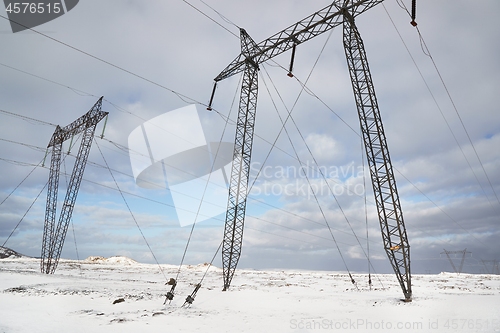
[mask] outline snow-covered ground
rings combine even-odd
[[[210,267],[193,304],[189,307],[181,307],[187,295],[191,293],[207,269],[207,264],[181,267],[175,298],[170,304],[163,305],[169,286],[165,284],[168,279],[176,276],[178,267],[162,264],[163,274],[158,265],[142,264],[125,257],[92,257],[83,261],[61,260],[55,275],[39,274],[39,260],[28,258],[8,258],[0,260],[0,332],[254,332],[475,332],[500,332],[500,276],[442,273],[438,275],[416,275],[412,276],[414,300],[410,303],[401,302],[402,293],[394,275],[378,275],[373,278],[373,288],[369,289],[366,275],[354,274],[357,286],[352,285],[347,275],[342,273],[307,271],[271,271],[237,270],[230,291],[222,291],[222,269]],[[121,297],[124,301],[112,304]]]

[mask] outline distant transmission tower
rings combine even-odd
[[[489,274],[493,274],[500,275],[500,271],[499,262],[498,260],[481,260],[485,268],[486,273]],[[491,268],[491,272],[487,264],[491,264],[492,270]]]
[[[463,266],[465,259],[467,253],[472,253],[465,250],[467,249],[465,249],[462,251],[448,251],[444,249],[444,252],[441,253],[442,256],[442,254],[446,254],[446,255],[451,264],[453,268],[455,273],[460,274],[462,271]],[[457,269],[450,255],[456,255],[458,254],[462,254],[462,256],[459,268]]]

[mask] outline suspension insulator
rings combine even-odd
[[[106,115],[103,127],[102,133],[100,137],[102,139],[103,139],[107,123],[108,119],[108,115]]]
[[[201,287],[201,283],[198,283],[195,287],[194,291],[189,295],[186,297],[185,302],[183,305],[184,307],[187,304],[191,305],[193,303],[196,296],[196,294],[200,288]]]
[[[289,73],[287,75],[292,78],[294,76],[292,72],[293,70],[294,61],[296,48],[297,43],[294,43],[293,45],[291,59],[289,69]]]
[[[166,298],[163,304],[166,304],[167,300],[170,301],[172,301],[174,297],[174,291],[177,284],[176,280],[172,278],[165,284],[167,284],[172,286],[170,290],[170,291],[167,292],[166,297]]]
[[[412,22],[411,20],[410,24],[415,27],[416,25],[417,27],[417,24],[415,20],[416,18],[416,0],[412,0],[412,10],[411,14]]]
[[[212,111],[212,105],[216,89],[217,85],[217,81],[215,81],[214,84],[211,96],[208,107],[207,108],[208,111]]]
[[[191,304],[193,303],[194,299],[191,295],[188,295],[186,298],[185,302]]]

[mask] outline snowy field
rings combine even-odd
[[[207,265],[186,266],[181,269],[175,297],[171,304],[163,305],[166,293],[170,288],[165,282],[176,275],[178,266],[162,265],[163,275],[158,265],[141,264],[124,257],[78,261],[61,260],[55,275],[39,274],[39,260],[28,258],[0,259],[0,332],[247,332],[500,332],[500,276],[442,273],[438,275],[413,275],[413,303],[401,302],[402,293],[394,275],[373,275],[373,288],[368,287],[366,274],[353,275],[358,285],[352,285],[347,275],[342,273],[309,271],[271,271],[237,270],[230,291],[222,292],[222,269],[214,267],[210,268],[193,304],[189,307],[181,307],[187,295],[191,293],[207,269]],[[119,299],[124,299],[121,303],[112,304]]]

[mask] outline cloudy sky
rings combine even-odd
[[[176,109],[195,104],[209,141],[233,142],[240,74],[218,83],[213,112],[205,111],[216,75],[240,53],[239,27],[243,27],[257,43],[329,4],[326,0],[227,1],[223,0],[157,1],[85,0],[65,15],[33,29],[13,34],[6,18],[0,19],[0,130],[0,243],[16,230],[5,245],[27,255],[40,256],[49,165],[34,168],[43,158],[55,124],[65,126],[89,110],[99,97],[104,95],[103,110],[109,113],[104,139],[95,138],[62,255],[67,258],[124,255],[143,262],[155,262],[138,226],[160,263],[179,264],[192,226],[181,227],[172,195],[174,189],[142,189],[134,181],[128,144],[128,135],[146,121]],[[500,259],[499,229],[500,205],[500,115],[497,96],[500,91],[500,42],[499,1],[487,0],[476,2],[451,0],[418,2],[417,23],[432,58],[424,52],[417,30],[409,24],[410,18],[395,0],[387,0],[356,19],[365,44],[392,159],[411,249],[413,273],[453,270],[442,251],[468,250],[464,271],[479,272],[493,269],[480,261]],[[363,156],[357,115],[342,45],[341,26],[297,47],[293,80],[286,76],[290,51],[261,66],[259,74],[259,97],[250,183],[254,184],[248,200],[241,267],[343,270],[368,271],[367,253],[376,272],[391,272],[383,250],[370,179],[363,177]],[[224,214],[195,226],[185,263],[210,262],[222,238]],[[298,171],[301,164],[306,165],[310,183],[317,189],[317,202],[311,192],[306,178]],[[330,194],[314,163],[324,170],[336,196]],[[193,121],[175,122],[185,133],[196,130]],[[74,147],[62,168],[70,172],[78,146]],[[64,196],[67,176],[60,176],[60,201]],[[290,110],[292,115],[283,132],[281,122]],[[194,205],[185,208],[192,213],[198,208]],[[96,134],[102,134],[103,123],[99,124]],[[220,253],[213,264],[220,266]],[[165,137],[164,146],[174,145]],[[126,204],[116,188],[122,189]],[[103,166],[108,163],[113,173]]]

